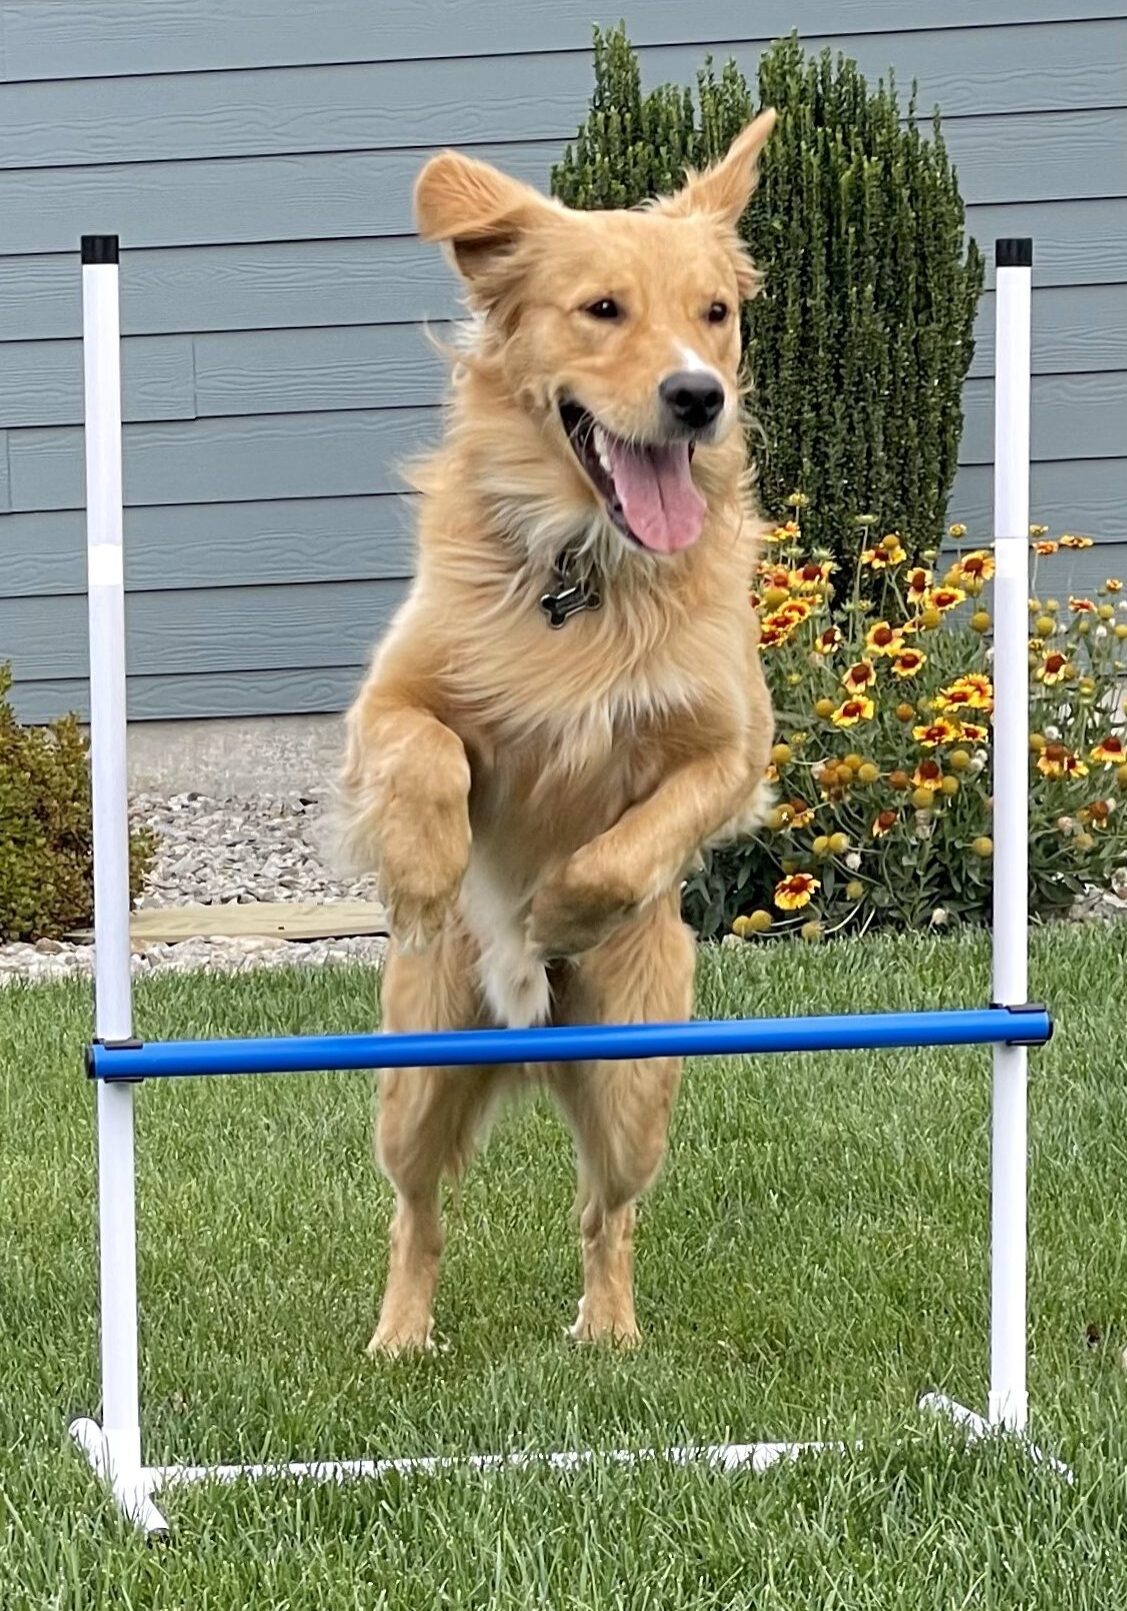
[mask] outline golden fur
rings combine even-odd
[[[377,870],[393,939],[382,988],[387,1031],[560,1022],[679,1020],[691,1015],[694,944],[679,918],[679,884],[704,847],[756,821],[773,729],[748,596],[761,526],[747,490],[739,415],[739,301],[759,284],[736,233],[774,117],[766,112],[740,136],[722,161],[649,209],[575,214],[479,162],[445,152],[425,166],[415,190],[420,234],[445,244],[465,282],[474,320],[457,359],[444,443],[417,471],[419,534],[417,577],[350,712],[341,793],[352,859]],[[585,1282],[575,1337],[635,1341],[632,1253],[635,1202],[659,1171],[680,1064],[662,1060],[539,1069],[561,1103],[576,1140]],[[493,1100],[526,1072],[491,1068],[383,1071],[376,1152],[397,1193],[387,1287],[371,1349],[392,1352],[429,1345],[441,1244],[439,1177],[464,1167]],[[650,552],[620,532],[567,436],[558,405],[570,397],[625,444],[661,442],[661,379],[682,368],[710,370],[723,381],[724,406],[713,430],[696,441],[690,476],[708,505],[699,539],[673,552]],[[562,549],[596,582],[603,602],[552,630],[538,604]],[[621,318],[592,317],[590,306],[607,297],[622,305]],[[718,302],[731,316],[710,323]]]

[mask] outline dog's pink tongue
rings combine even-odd
[[[689,446],[684,442],[657,447],[633,448],[617,440],[607,441],[615,488],[631,531],[647,549],[668,554],[692,545],[701,536],[707,505],[691,477]]]

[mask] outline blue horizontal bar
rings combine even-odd
[[[1022,1009],[995,1006],[984,1009],[706,1021],[477,1030],[398,1034],[366,1034],[161,1042],[121,1045],[95,1043],[88,1051],[88,1072],[106,1081],[202,1075],[301,1072],[402,1067],[564,1062],[664,1056],[684,1056],[902,1048],[1008,1043],[1043,1044],[1053,1032],[1049,1014],[1044,1008]]]

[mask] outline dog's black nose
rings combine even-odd
[[[696,430],[703,429],[715,420],[724,406],[725,394],[719,378],[709,370],[677,372],[667,377],[660,385],[660,396],[671,416],[678,424]]]

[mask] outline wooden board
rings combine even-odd
[[[380,903],[361,900],[321,902],[262,902],[201,905],[145,909],[131,913],[130,932],[134,946],[197,938],[258,936],[303,941],[328,938],[387,934],[386,914]],[[93,937],[87,930],[71,937],[86,940]]]

